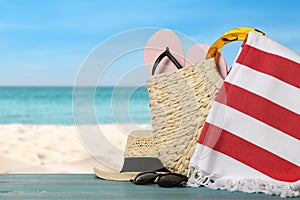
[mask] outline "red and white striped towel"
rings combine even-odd
[[[196,186],[204,185],[216,189],[227,189],[231,191],[258,192],[285,197],[299,196],[300,182],[300,77],[300,55],[266,37],[250,31],[231,70],[213,104],[197,144],[196,149],[190,163],[190,173],[189,186]]]

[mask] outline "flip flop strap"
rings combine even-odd
[[[178,69],[184,68],[181,65],[176,59],[170,52],[168,47],[166,47],[166,49],[156,60],[153,66],[152,71],[152,75],[154,75],[156,70],[158,66],[158,65],[164,57],[168,57],[174,64],[177,68]]]

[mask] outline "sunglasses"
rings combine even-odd
[[[144,172],[140,173],[132,180],[134,184],[141,185],[151,184],[156,183],[161,187],[181,187],[185,186],[187,181],[188,181],[188,177],[180,174],[172,173],[158,173],[153,171],[151,172]]]

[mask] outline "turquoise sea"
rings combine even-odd
[[[83,119],[87,119],[84,123],[95,123],[95,121],[89,121],[91,113],[89,112],[85,112],[85,108],[93,108],[96,122],[100,124],[119,123],[132,123],[147,124],[151,122],[150,120],[149,99],[148,92],[146,87],[132,88],[126,88],[102,87],[94,89],[95,88],[80,88],[80,93],[77,92],[75,97],[73,95],[73,87],[2,87],[0,90],[0,124],[11,124],[15,123],[28,124],[51,124],[70,125],[74,124],[74,110],[77,110],[76,115]],[[87,100],[87,97],[91,95],[91,90],[93,95],[93,101],[91,106],[91,101]],[[73,98],[77,98],[76,99],[73,104]],[[81,109],[75,109],[79,107]]]

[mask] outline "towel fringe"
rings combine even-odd
[[[189,181],[188,181],[187,185],[193,187],[197,187],[204,186],[209,187],[213,182],[213,177],[215,177],[215,174],[210,174],[206,172],[203,170],[198,170],[194,167],[189,167],[188,172]]]
[[[203,170],[197,168],[193,166],[190,166],[188,172],[189,181],[188,181],[187,185],[191,187],[197,187],[204,186],[213,189],[227,190],[232,192],[239,191],[249,193],[263,193],[269,195],[277,195],[281,197],[281,198],[296,197],[300,196],[300,191],[296,191],[292,189],[292,187],[288,184],[281,184],[274,182],[270,181],[266,181],[258,179],[234,179],[220,178],[215,174],[211,174]]]

